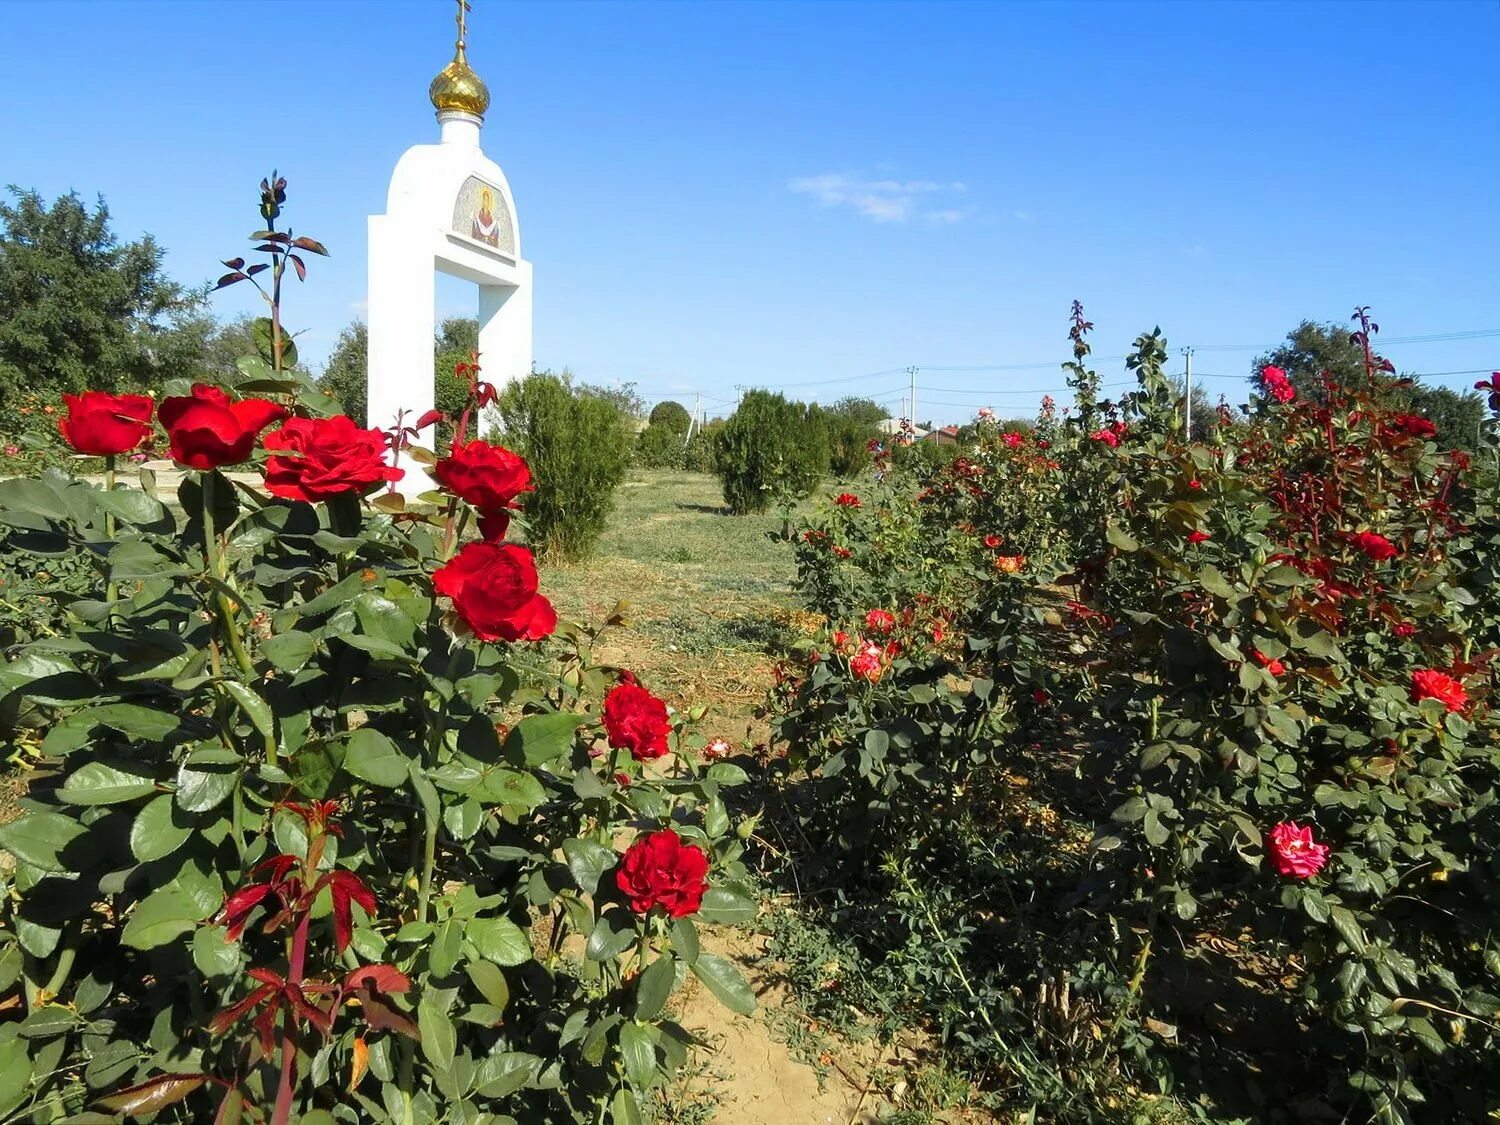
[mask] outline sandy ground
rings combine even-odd
[[[704,1094],[718,1100],[714,1121],[744,1125],[873,1125],[888,1104],[876,1091],[863,1092],[855,1083],[885,1062],[877,1050],[844,1045],[829,1056],[829,1071],[820,1088],[818,1070],[796,1059],[768,1026],[767,1017],[784,999],[756,968],[756,938],[732,931],[705,933],[704,947],[734,960],[756,988],[761,1008],[749,1018],[729,1012],[691,976],[680,1000],[680,1022],[710,1044],[705,1075],[696,1082]]]

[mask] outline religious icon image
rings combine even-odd
[[[515,254],[514,226],[503,195],[492,186],[471,175],[460,189],[455,205],[452,230],[507,254]]]
[[[471,235],[476,239],[497,247],[499,243],[498,228],[493,217],[493,193],[486,187],[481,191],[479,209],[473,220]]]

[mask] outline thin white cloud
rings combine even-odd
[[[968,186],[960,181],[945,183],[927,180],[868,179],[840,173],[824,173],[819,175],[794,178],[788,181],[788,188],[792,193],[812,197],[824,208],[847,207],[862,216],[879,223],[901,223],[916,218],[947,224],[956,223],[968,216],[969,210],[940,207],[946,196],[964,193]]]
[[[1034,214],[1026,210],[1013,210],[1012,215],[1015,220],[1024,223],[1030,223],[1034,218]]]

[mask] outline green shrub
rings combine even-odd
[[[682,432],[674,431],[670,426],[653,421],[640,434],[636,441],[636,462],[643,467],[655,469],[681,469],[685,466],[686,454]]]
[[[529,461],[536,480],[536,490],[524,495],[523,506],[532,545],[544,556],[572,560],[586,557],[592,550],[614,506],[614,493],[626,473],[630,453],[625,422],[614,403],[575,389],[566,371],[563,378],[545,372],[511,383],[501,391],[497,405],[503,424],[505,442]]]
[[[827,426],[821,409],[787,401],[781,394],[757,390],[747,392],[722,431],[715,463],[727,505],[735,515],[766,511],[776,500],[809,495],[828,470]]]
[[[651,411],[648,421],[653,426],[660,426],[680,436],[685,435],[692,421],[691,416],[685,407],[674,401],[668,400],[660,403]]]
[[[715,419],[698,428],[692,435],[685,453],[685,467],[688,471],[707,474],[715,472],[718,446],[725,424],[724,419]]]

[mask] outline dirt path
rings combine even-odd
[[[684,1026],[708,1042],[706,1071],[690,1084],[691,1097],[718,1103],[712,1121],[735,1125],[873,1125],[887,1103],[874,1090],[864,1094],[855,1083],[883,1061],[879,1051],[847,1045],[836,1046],[826,1058],[826,1076],[820,1084],[819,1070],[795,1058],[790,1048],[774,1033],[768,1021],[781,1007],[785,996],[757,968],[758,938],[729,930],[705,935],[704,948],[733,959],[756,988],[760,1007],[752,1017],[739,1016],[727,1010],[691,976],[681,999],[680,1019]]]

